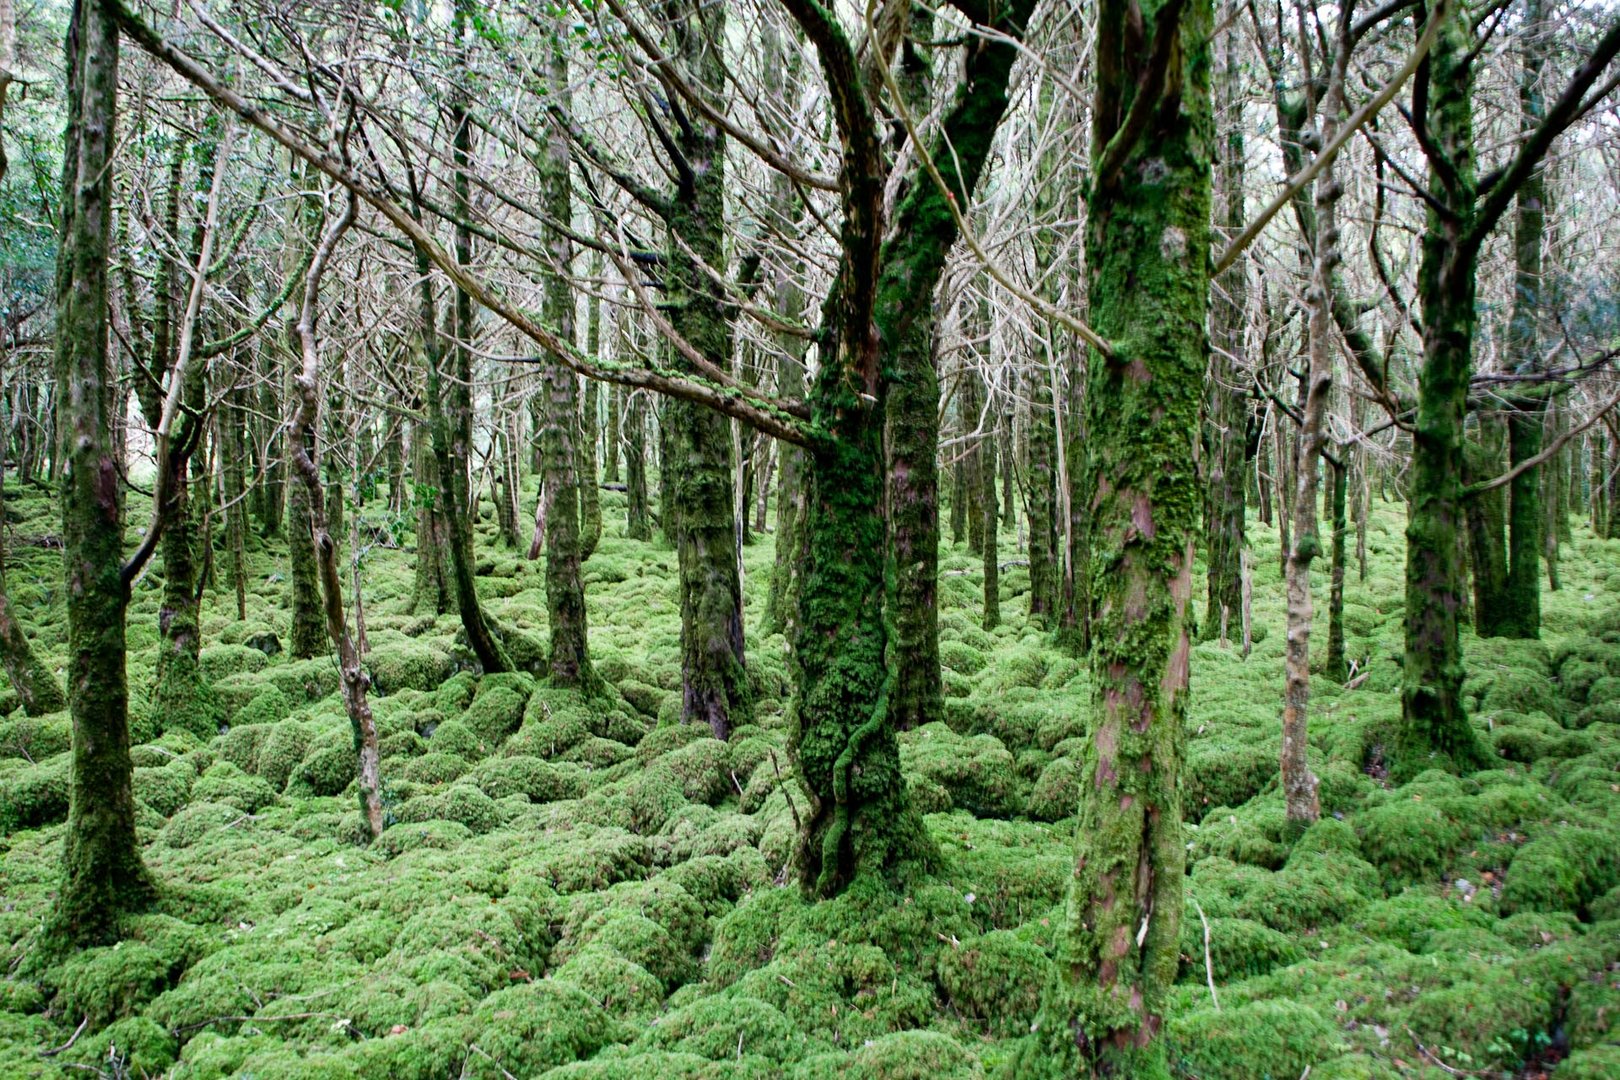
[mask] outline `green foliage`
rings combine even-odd
[[[1344,1047],[1334,1022],[1310,1006],[1286,1001],[1248,1003],[1221,1011],[1205,1009],[1171,1019],[1167,1035],[1170,1057],[1180,1070],[1206,1080],[1282,1080],[1299,1077],[1311,1064],[1334,1056]]]

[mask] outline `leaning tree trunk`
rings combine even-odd
[[[63,859],[64,875],[50,920],[52,935],[72,946],[103,944],[116,940],[125,917],[150,902],[156,890],[139,852],[129,739],[125,628],[130,585],[123,572],[122,465],[114,452],[119,400],[108,357],[107,265],[113,181],[112,156],[116,135],[119,35],[101,3],[79,0],[73,6],[67,41],[68,93],[58,257],[55,369],[57,417],[64,468],[61,489],[69,652],[68,687],[72,717],[70,805]]]
[[[1110,347],[1091,356],[1088,386],[1092,619],[1090,735],[1081,767],[1078,851],[1058,952],[1057,981],[1043,1004],[1038,1030],[1024,1047],[1018,1075],[1166,1076],[1161,1031],[1179,961],[1179,931],[1185,884],[1180,781],[1188,691],[1189,613],[1195,547],[1202,522],[1202,489],[1194,468],[1205,370],[1213,130],[1209,64],[1212,15],[1209,0],[1141,4],[1104,0],[1098,18],[1091,191],[1085,246],[1091,324]],[[1149,73],[1163,71],[1162,89]]]
[[[24,713],[29,716],[38,716],[59,711],[67,707],[68,700],[52,672],[34,651],[28,634],[16,618],[3,584],[0,579],[0,659],[12,687],[16,691]]]
[[[294,414],[287,434],[296,479],[302,483],[309,503],[312,547],[316,554],[322,591],[325,628],[337,654],[341,694],[352,728],[356,751],[360,807],[372,838],[380,836],[385,826],[381,794],[379,742],[377,728],[367,699],[371,681],[362,664],[361,652],[348,628],[338,564],[338,546],[329,528],[321,471],[315,456],[316,435],[319,429],[318,388],[319,349],[315,331],[317,299],[321,277],[339,240],[354,221],[358,199],[350,194],[344,212],[325,233],[309,269],[300,316],[294,328],[300,351],[300,368],[293,380],[295,393]]]

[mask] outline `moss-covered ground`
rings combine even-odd
[[[44,965],[34,947],[56,886],[67,795],[67,717],[24,718],[10,689],[0,692],[0,1076],[732,1078],[966,1078],[994,1073],[1036,1017],[1075,852],[1076,765],[1086,734],[1087,674],[1022,619],[1024,570],[1002,575],[1002,628],[980,631],[978,557],[943,551],[940,588],[946,719],[902,737],[903,767],[945,859],[938,875],[898,895],[860,884],[836,901],[810,905],[785,878],[798,809],[783,791],[788,675],[781,637],[748,638],[758,717],[724,745],[678,720],[679,654],[675,553],[623,538],[623,496],[606,495],[607,534],[586,567],[592,651],[609,697],[587,700],[520,676],[472,677],[454,615],[409,614],[409,552],[371,547],[362,574],[391,828],[363,847],[349,736],[331,660],[291,661],[265,635],[288,632],[281,548],[255,549],[245,622],[227,587],[205,597],[203,667],[228,726],[218,734],[168,726],[144,706],[154,666],[160,567],[136,586],[129,629],[141,838],[164,897],[118,944]],[[1564,548],[1562,592],[1546,594],[1543,642],[1467,641],[1469,703],[1499,767],[1462,779],[1385,757],[1396,717],[1403,543],[1398,509],[1375,507],[1365,582],[1351,569],[1345,616],[1355,689],[1317,680],[1311,726],[1325,818],[1301,836],[1286,829],[1276,778],[1283,642],[1276,534],[1253,523],[1256,645],[1248,660],[1214,642],[1195,648],[1185,790],[1190,872],[1181,984],[1167,1033],[1177,1074],[1202,1080],[1552,1075],[1560,1080],[1620,1077],[1620,544],[1581,531]],[[58,671],[65,634],[53,503],[37,493],[8,492],[10,600]],[[479,589],[500,624],[545,640],[543,567],[501,547],[488,520],[480,523]],[[772,556],[768,536],[746,550],[750,630],[762,609]]]

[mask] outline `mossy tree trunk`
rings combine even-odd
[[[1505,530],[1507,510],[1504,491],[1499,487],[1467,497],[1464,504],[1469,560],[1473,576],[1475,632],[1482,637],[1500,636],[1506,608],[1508,566]],[[1464,442],[1462,482],[1472,484],[1486,482],[1501,472],[1505,425],[1500,415],[1480,414],[1477,438]]]
[[[460,286],[454,291],[451,334],[447,349],[440,341],[430,293],[424,293],[423,310],[430,345],[428,398],[433,447],[442,492],[446,545],[445,555],[460,619],[470,647],[484,673],[511,671],[512,662],[494,633],[475,586],[475,526],[478,508],[469,486],[473,436],[472,371],[470,344],[475,334],[473,300]],[[454,239],[454,257],[461,266],[471,265],[472,249],[469,171],[472,167],[472,129],[466,100],[459,93],[453,96],[448,110],[452,132],[453,203],[457,212]],[[454,14],[463,34],[468,8],[466,0],[458,0]],[[425,255],[417,253],[418,271],[426,278],[429,271]]]
[[[734,726],[752,720],[753,702],[746,669],[741,583],[738,570],[732,422],[725,416],[689,401],[671,400],[664,406],[666,445],[661,455],[661,503],[665,530],[677,547],[680,581],[683,722],[706,724],[717,738],[726,739]],[[708,118],[692,117],[674,133],[683,165],[665,218],[673,239],[666,260],[666,288],[674,328],[705,357],[725,366],[731,362],[732,336],[722,287],[701,267],[725,265],[725,135]],[[724,108],[726,5],[683,0],[672,7],[668,27],[675,55],[688,80],[718,108]]]
[[[1542,489],[1544,475],[1558,476],[1556,457],[1548,468],[1526,468],[1510,482],[1509,551],[1502,613],[1497,628],[1504,637],[1535,638],[1540,634],[1540,574],[1545,523]],[[1515,374],[1533,375],[1541,368],[1542,267],[1546,188],[1545,172],[1538,162],[1516,194],[1514,291],[1507,344]],[[1531,0],[1525,14],[1526,25],[1519,85],[1521,133],[1528,135],[1546,117],[1541,85],[1544,65],[1545,31],[1542,0]],[[1547,395],[1534,391],[1518,400],[1508,418],[1508,463],[1511,470],[1541,453],[1547,409]]]
[[[554,685],[594,692],[598,684],[589,656],[583,579],[577,463],[578,404],[577,379],[572,370],[553,358],[542,366],[542,386],[545,399],[540,437],[545,502],[546,589],[550,638],[548,676]],[[551,265],[545,277],[544,306],[546,318],[563,341],[575,340],[575,300],[567,275],[573,256],[572,241],[561,228],[548,228],[544,236]],[[547,129],[541,160],[546,210],[552,221],[566,223],[572,220],[568,145],[565,133],[555,123]],[[550,96],[565,112],[570,106],[568,59],[560,41],[555,41],[546,60]]]
[[[964,513],[967,520],[968,547],[970,554],[983,555],[985,536],[984,526],[985,516],[982,505],[983,485],[981,473],[983,454],[981,450],[983,439],[974,434],[984,417],[984,383],[977,368],[965,360],[959,371],[960,388],[958,394],[960,423],[964,438],[960,467],[965,475]]]
[[[247,488],[246,397],[244,388],[237,384],[228,391],[222,403],[218,419],[219,452],[221,468],[222,498],[225,505],[227,547],[232,588],[237,600],[237,617],[240,622],[246,620],[246,542],[248,526],[248,508],[245,498]]]
[[[1160,1034],[1179,960],[1178,937],[1185,885],[1180,781],[1188,687],[1189,611],[1195,546],[1202,526],[1202,488],[1194,469],[1208,348],[1205,335],[1211,191],[1210,164],[1215,157],[1210,80],[1211,4],[1206,0],[1142,4],[1105,0],[1098,14],[1092,170],[1085,252],[1091,324],[1112,347],[1089,360],[1088,486],[1093,493],[1090,568],[1093,601],[1091,734],[1081,768],[1078,852],[1058,954],[1058,977],[1018,1065],[1018,1075],[1168,1076]]]
[[[811,798],[797,864],[802,884],[819,896],[834,894],[862,875],[900,880],[938,856],[907,796],[889,702],[894,686],[888,659],[891,615],[885,611],[885,459],[882,442],[887,387],[879,344],[905,341],[914,320],[925,317],[957,231],[948,200],[966,207],[989,153],[992,137],[1007,106],[1006,87],[1017,47],[999,36],[973,37],[966,46],[964,79],[929,150],[950,194],[927,181],[916,164],[887,231],[881,221],[885,178],[872,95],[853,47],[828,10],[807,0],[787,0],[786,6],[816,45],[830,87],[842,142],[843,250],[838,274],[823,312],[823,361],[811,398],[813,425],[820,434],[807,453],[805,559],[795,651],[800,683],[791,713],[790,748]],[[1033,4],[1021,0],[995,20],[996,29],[1017,39]]]
[[[622,406],[624,391],[622,387],[611,385],[605,388],[606,398],[606,427],[603,439],[603,451],[602,474],[604,482],[611,484],[620,483],[620,450]]]
[[[1049,356],[1032,372],[1030,389],[1031,401],[1028,423],[1028,502],[1030,595],[1028,612],[1031,622],[1044,629],[1053,628],[1057,607],[1057,587],[1058,583],[1056,514],[1059,504],[1056,487],[1057,419],[1054,408]]]
[[[588,560],[600,541],[602,530],[598,451],[602,389],[601,383],[585,383],[581,401],[578,467],[579,471],[580,515],[582,524],[581,559]],[[588,300],[586,351],[590,357],[600,358],[602,343],[602,306],[600,296],[593,293]],[[602,277],[602,260],[598,254],[592,261],[591,278],[596,281]]]
[[[293,448],[284,434],[279,436],[281,473],[285,504],[285,522],[289,555],[289,575],[290,627],[288,649],[290,656],[297,659],[307,659],[326,652],[327,640],[321,605],[308,492],[296,475]],[[289,275],[296,274],[303,261],[303,252],[316,243],[310,233],[313,226],[313,204],[307,198],[300,198],[292,215],[283,253],[283,271]],[[281,372],[280,382],[284,392],[279,398],[275,415],[281,415],[280,402],[293,400],[292,370]],[[293,366],[299,360],[289,353],[287,362]],[[304,170],[294,170],[302,185]]]
[[[444,530],[441,520],[443,500],[437,473],[437,462],[431,446],[431,435],[427,424],[419,422],[413,427],[411,441],[412,479],[416,546],[413,588],[410,613],[444,614],[453,604],[452,585],[444,561]]]
[[[1344,590],[1346,571],[1346,549],[1349,458],[1354,450],[1349,446],[1340,448],[1338,461],[1330,462],[1332,480],[1331,493],[1332,518],[1328,641],[1323,671],[1327,678],[1342,683],[1348,679],[1343,620]]]
[[[63,858],[64,875],[49,922],[53,936],[70,945],[105,944],[117,939],[124,917],[146,905],[156,893],[154,883],[141,859],[135,828],[136,811],[129,740],[125,631],[130,585],[123,566],[123,509],[113,427],[121,421],[108,350],[107,266],[113,191],[112,155],[116,137],[119,36],[100,3],[76,0],[67,36],[67,123],[64,143],[62,216],[56,275],[57,312],[55,362],[57,422],[64,468],[61,495],[69,653],[68,688],[72,718],[70,807]]]
[[[651,540],[652,532],[646,469],[646,439],[645,398],[641,392],[630,392],[627,396],[624,425],[625,430],[624,447],[627,500],[626,534],[628,538],[643,541]]]

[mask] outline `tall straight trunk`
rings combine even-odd
[[[1603,495],[1603,523],[1601,535],[1609,540],[1620,536],[1620,514],[1615,511],[1620,505],[1620,426],[1615,425],[1609,418],[1605,418],[1604,425],[1607,429],[1603,439],[1604,455],[1599,472]]]
[[[1091,499],[1085,466],[1086,429],[1086,351],[1076,337],[1069,334],[1066,338],[1064,390],[1057,405],[1063,417],[1062,454],[1062,504],[1066,509],[1060,553],[1063,561],[1060,583],[1057,643],[1072,654],[1081,655],[1091,646],[1089,633],[1091,605],[1089,566],[1089,510]]]
[[[602,387],[600,383],[590,382],[584,386],[580,416],[578,459],[581,527],[581,560],[588,560],[595,550],[602,535],[600,492],[598,477],[598,448]],[[587,302],[586,354],[592,357],[600,357],[602,341],[602,305],[600,296],[593,292]],[[591,275],[593,280],[601,279],[602,273],[601,256],[593,257]]]
[[[474,539],[477,505],[470,489],[473,425],[471,342],[474,335],[472,298],[462,288],[455,288],[448,347],[440,339],[425,255],[417,253],[418,271],[422,278],[422,307],[424,328],[429,342],[429,411],[437,469],[443,492],[446,558],[461,623],[474,656],[485,673],[512,671],[512,661],[493,631],[476,589]],[[452,133],[452,200],[458,215],[453,237],[455,260],[464,267],[472,264],[472,238],[467,222],[470,216],[471,124],[466,100],[459,93],[452,97],[449,110]],[[466,0],[458,0],[454,17],[460,27],[456,38],[465,32]]]
[[[646,428],[644,395],[638,392],[628,394],[625,411],[624,426],[625,430],[624,445],[627,504],[626,534],[628,538],[643,541],[651,540],[652,532],[646,466]]]
[[[1249,406],[1238,363],[1245,353],[1245,323],[1248,293],[1246,262],[1239,261],[1223,275],[1211,298],[1211,365],[1214,376],[1208,390],[1205,454],[1209,478],[1207,518],[1207,600],[1201,637],[1227,641],[1227,628],[1238,623],[1242,605],[1242,555],[1246,540],[1245,501]],[[1242,101],[1246,66],[1236,35],[1220,35],[1215,44],[1220,113],[1227,117],[1218,155],[1218,189],[1222,203],[1222,223],[1230,236],[1236,236],[1246,222],[1244,203],[1246,158]]]
[[[1343,619],[1346,554],[1348,483],[1350,446],[1340,450],[1341,460],[1332,466],[1332,519],[1328,642],[1323,673],[1333,681],[1342,683],[1349,678],[1346,658]]]
[[[848,110],[869,107],[860,86],[850,87],[840,115],[846,150],[843,176],[846,249],[824,314],[825,352],[811,400],[814,427],[823,433],[807,451],[805,557],[795,649],[800,684],[790,715],[790,750],[811,797],[803,828],[798,869],[801,882],[818,897],[838,893],[859,877],[903,881],[937,860],[937,850],[908,798],[889,699],[895,684],[889,662],[884,513],[886,478],[883,433],[888,385],[880,348],[908,340],[916,320],[926,318],[956,232],[948,200],[967,205],[990,152],[991,140],[1007,105],[1006,89],[1021,32],[1034,3],[1017,0],[992,23],[1002,33],[977,39],[966,50],[964,76],[929,150],[944,184],[930,184],[914,170],[895,209],[888,243],[874,250],[885,180],[871,164],[882,159],[875,131],[849,119]],[[834,72],[857,66],[847,39],[821,42],[824,64]]]
[[[1476,633],[1483,637],[1501,636],[1507,605],[1507,552],[1505,529],[1507,511],[1504,490],[1497,488],[1471,497],[1464,504],[1469,559],[1473,573],[1474,623]],[[1477,440],[1466,442],[1463,451],[1463,483],[1471,484],[1488,480],[1502,471],[1503,421],[1497,414],[1481,415]]]
[[[238,620],[246,620],[246,540],[248,525],[248,507],[246,501],[246,471],[247,459],[245,390],[240,386],[233,386],[227,393],[217,420],[219,434],[222,496],[225,505],[226,539],[232,588],[237,602]]]
[[[614,485],[620,481],[620,474],[622,406],[625,390],[615,384],[605,388],[606,398],[606,428],[603,435],[603,481]]]
[[[680,581],[683,722],[706,724],[717,738],[726,739],[734,726],[752,720],[753,704],[746,668],[741,584],[737,561],[738,524],[734,488],[732,421],[691,401],[671,400],[665,404],[665,445],[660,452],[661,504],[665,530],[677,547]],[[674,328],[703,355],[722,367],[730,367],[733,342],[722,289],[698,261],[714,268],[725,265],[725,138],[723,130],[707,119],[694,118],[674,136],[685,164],[666,217],[672,239],[666,262],[666,290]],[[696,90],[721,108],[725,81],[726,5],[683,0],[672,9],[669,27],[675,58]]]
[[[288,651],[293,658],[307,659],[326,652],[327,639],[320,596],[308,491],[295,474],[294,449],[285,435],[281,435],[279,469],[285,494],[285,519],[289,556],[290,629]],[[283,251],[283,272],[295,274],[302,261],[302,251],[316,242],[309,234],[315,209],[309,199],[299,199],[289,228],[290,235]],[[281,414],[280,402],[293,402],[293,374],[289,366],[279,374],[283,392],[278,401],[277,415]],[[298,363],[296,356],[288,354],[288,365]]]
[[[996,628],[1000,621],[999,594],[999,568],[998,535],[1000,520],[997,492],[997,430],[993,428],[980,440],[978,450],[981,509],[983,517],[982,568],[983,583],[982,628],[988,631]]]
[[[544,495],[549,507],[545,526],[547,599],[550,637],[548,671],[551,683],[593,692],[599,687],[589,656],[583,577],[577,463],[578,396],[576,375],[559,361],[551,360],[543,366],[543,385],[546,398],[541,439]],[[575,300],[567,274],[573,257],[572,242],[562,228],[547,228],[546,242],[550,263],[544,294],[546,318],[562,340],[572,342],[575,336]],[[546,210],[552,221],[566,223],[572,220],[568,143],[559,126],[547,130],[543,179]],[[559,39],[552,44],[547,62],[550,98],[566,112],[570,107],[567,55]]]
[[[774,562],[763,622],[764,633],[782,632],[792,642],[797,619],[799,575],[803,562],[801,549],[804,517],[804,452],[798,447],[784,442],[779,445]],[[799,93],[802,50],[785,46],[781,32],[771,20],[761,20],[762,51],[767,59],[763,76],[768,94],[781,101]],[[776,396],[786,401],[802,401],[805,396],[805,341],[795,336],[783,333],[777,340],[775,382]],[[778,262],[773,268],[772,311],[788,325],[801,317],[805,299],[798,283],[799,260]],[[773,170],[769,191],[772,208],[783,221],[807,216],[789,178]]]
[[[889,706],[897,730],[907,730],[943,719],[943,698],[937,604],[939,527],[938,506],[939,388],[936,347],[937,314],[932,296],[927,298],[900,341],[893,343],[888,356],[895,373],[885,401],[889,592],[893,626],[888,662],[896,675]]]
[[[261,534],[267,538],[281,533],[287,510],[281,443],[280,425],[271,419],[281,415],[280,395],[277,391],[277,348],[258,349],[258,377],[257,407],[250,428],[254,451],[257,475],[255,490],[258,494],[255,513]]]
[[[73,6],[67,41],[67,110],[56,287],[55,395],[64,469],[61,494],[69,652],[68,687],[72,717],[70,805],[63,856],[64,875],[49,922],[52,935],[70,946],[97,945],[117,940],[125,916],[147,905],[156,890],[142,861],[135,829],[136,811],[127,711],[125,626],[130,586],[123,573],[123,510],[113,430],[120,420],[108,351],[107,266],[113,181],[111,161],[116,135],[119,34],[100,3],[78,0]]]
[[[983,438],[970,434],[978,430],[984,411],[984,383],[976,367],[965,363],[959,372],[961,387],[958,397],[962,431],[964,435],[963,466],[965,470],[967,495],[966,508],[969,553],[982,556],[985,538],[983,500],[983,484],[981,472]]]
[[[1048,994],[1018,1075],[1167,1076],[1161,1031],[1176,972],[1185,879],[1180,784],[1187,699],[1193,559],[1202,520],[1202,488],[1194,469],[1205,372],[1213,128],[1210,82],[1211,4],[1206,0],[1136,4],[1105,0],[1098,12],[1092,170],[1085,248],[1091,326],[1112,346],[1089,360],[1088,407],[1092,617],[1090,736],[1081,766],[1078,851],[1057,952],[1057,983]],[[1152,69],[1155,50],[1165,50],[1163,98],[1156,104],[1134,99],[1156,88],[1142,73]]]
[[[1318,529],[1319,477],[1326,437],[1324,427],[1332,386],[1337,343],[1332,307],[1341,255],[1338,204],[1343,192],[1332,159],[1319,172],[1314,189],[1314,228],[1306,233],[1314,249],[1311,283],[1308,293],[1308,369],[1301,390],[1301,415],[1294,469],[1293,543],[1285,564],[1286,612],[1285,686],[1280,762],[1286,819],[1301,830],[1320,817],[1317,778],[1309,767],[1308,719],[1310,699],[1310,640],[1314,615],[1309,570],[1321,547]],[[1348,110],[1343,96],[1349,61],[1351,6],[1342,4],[1336,20],[1335,46],[1320,112],[1320,133],[1324,144],[1334,139]]]
[[[951,469],[952,479],[951,518],[952,542],[953,546],[960,546],[966,538],[968,507],[968,487],[969,483],[967,461],[965,454],[958,450],[956,459]]]
[[[414,490],[416,551],[413,592],[409,611],[414,613],[444,614],[454,604],[453,587],[444,559],[445,531],[442,521],[444,501],[438,478],[436,457],[431,446],[431,434],[427,424],[418,421],[413,428],[411,442],[412,473]]]
[[[1417,288],[1423,319],[1423,354],[1409,476],[1402,721],[1395,764],[1399,774],[1429,768],[1436,758],[1463,769],[1484,765],[1490,758],[1470,724],[1462,699],[1463,668],[1458,620],[1466,586],[1461,554],[1463,435],[1475,323],[1478,238],[1474,233],[1476,194],[1471,93],[1473,38],[1467,14],[1460,6],[1429,7],[1428,18],[1443,20],[1419,76],[1427,90],[1426,120],[1430,141],[1447,163],[1431,162],[1431,179],[1456,213],[1428,209]]]
[[[1031,406],[1028,416],[1028,501],[1030,597],[1028,613],[1032,623],[1045,629],[1051,629],[1057,609],[1057,589],[1056,512],[1059,506],[1056,489],[1057,419],[1053,406],[1053,387],[1048,364],[1042,363],[1032,372],[1030,388]]]
[[[385,416],[386,429],[384,438],[385,458],[388,480],[388,508],[391,513],[398,514],[403,513],[406,507],[405,488],[406,467],[404,445],[404,420],[398,416]]]
[[[1595,535],[1604,536],[1606,532],[1606,512],[1604,495],[1603,436],[1601,430],[1592,430],[1586,438],[1588,464],[1586,485],[1589,507],[1589,525]]]
[[[578,462],[580,473],[578,484],[580,495],[580,509],[582,525],[581,560],[589,559],[599,543],[602,533],[602,524],[598,460],[599,416],[602,392],[601,383],[587,382],[583,388]],[[593,299],[592,322],[599,320],[600,314]]]

